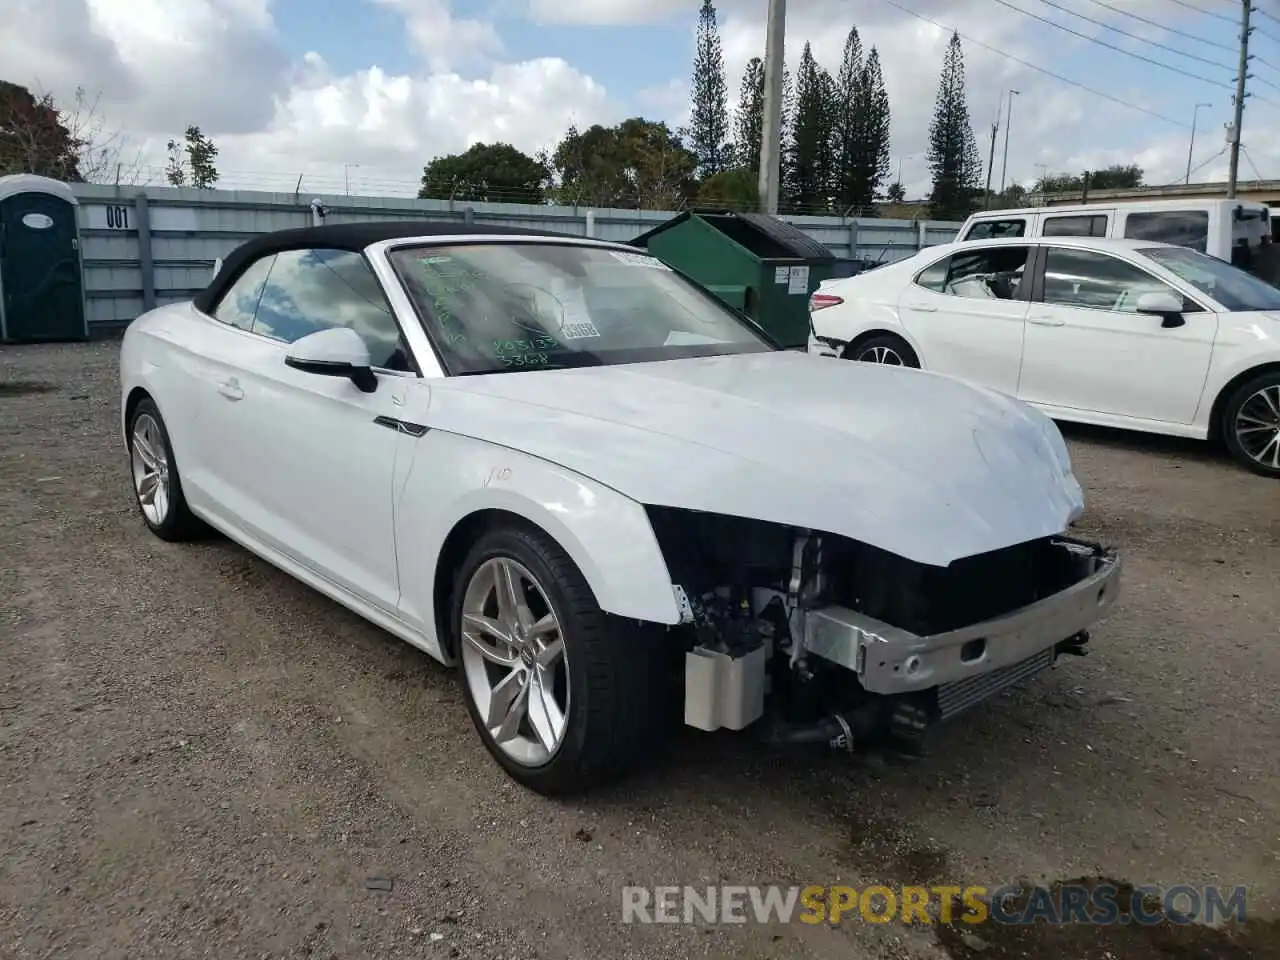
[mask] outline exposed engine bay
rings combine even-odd
[[[841,536],[748,519],[663,507],[647,508],[681,605],[685,723],[703,730],[742,729],[757,723],[778,743],[814,742],[842,748],[887,738],[910,750],[931,723],[948,719],[1054,664],[1061,654],[1086,655],[1090,627],[1118,598],[1120,563],[1114,550],[1064,535],[1038,539],[955,561],[945,568],[921,564]]]

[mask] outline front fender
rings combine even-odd
[[[543,529],[560,544],[581,571],[602,610],[619,616],[666,624],[679,623],[680,616],[667,567],[643,505],[609,488],[574,472],[529,455],[458,434],[432,429],[419,439],[404,438],[413,448],[407,464],[396,471],[396,536],[401,588],[400,616],[423,633],[440,649],[433,612],[433,588],[443,545],[457,524],[481,510],[500,510],[515,514]]]

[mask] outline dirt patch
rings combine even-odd
[[[1240,922],[1235,911],[1218,911],[1223,924],[1209,927],[1175,911],[1191,909],[1188,897],[1161,899],[1138,892],[1132,884],[1106,878],[1081,878],[1035,888],[1025,887],[1004,900],[996,919],[996,909],[978,923],[959,898],[953,901],[950,922],[937,925],[939,945],[955,960],[969,960],[980,956],[988,960],[1222,960],[1275,960],[1280,957],[1280,920]],[[1073,898],[1078,905],[1075,922],[1058,923],[1036,918],[1071,917]],[[1222,898],[1230,903],[1230,891],[1223,890]]]
[[[56,384],[36,381],[5,381],[0,383],[0,397],[25,395],[55,392],[60,389]]]
[[[844,859],[852,866],[865,868],[869,863],[876,866],[878,876],[909,886],[927,886],[948,881],[950,877],[948,858],[944,850],[922,838],[912,836],[896,822],[887,818],[851,814],[847,821],[848,836]]]

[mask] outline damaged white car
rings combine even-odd
[[[1062,653],[1084,653],[1090,627],[1117,598],[1120,564],[1114,551],[1067,535],[1084,504],[1061,435],[1049,419],[1007,396],[924,371],[831,361],[779,349],[761,329],[661,262],[624,245],[487,227],[364,223],[265,234],[232,251],[209,287],[192,301],[157,307],[128,327],[120,356],[122,426],[141,516],[158,537],[183,541],[210,527],[458,671],[468,708],[487,748],[513,778],[543,793],[574,791],[635,766],[679,720],[703,730],[755,728],[782,743],[815,742],[850,747],[885,736],[912,736],[1050,665]]]

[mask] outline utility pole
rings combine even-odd
[[[785,55],[785,0],[769,0],[766,33],[762,137],[758,186],[762,213],[777,215],[779,202],[781,165],[781,117]]]
[[[1236,197],[1242,125],[1248,75],[1248,64],[1250,57],[1248,50],[1249,38],[1251,32],[1250,19],[1252,5],[1251,0],[1242,0],[1242,14],[1240,38],[1239,61],[1234,102],[1234,117],[1232,126],[1229,130],[1230,156],[1227,196],[1230,200]]]
[[[985,193],[985,209],[990,209],[992,200],[991,187],[994,163],[994,157],[999,126],[998,119],[992,124],[991,131],[991,137],[989,159],[987,170]]]
[[[1011,131],[1011,118],[1012,100],[1014,96],[1019,95],[1019,90],[1010,89],[1008,102],[1005,135],[1004,152],[1000,192],[1004,193],[1007,168],[1007,163],[1009,143],[1009,139]]]
[[[1196,126],[1199,109],[1203,107],[1211,107],[1212,105],[1208,103],[1198,103],[1194,105],[1193,114],[1193,121],[1188,152],[1186,174],[1184,180],[1184,184],[1189,184],[1196,133]]]

